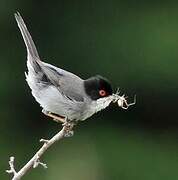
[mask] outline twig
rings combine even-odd
[[[9,162],[10,170],[6,170],[7,173],[11,174],[12,173],[15,177],[17,173],[14,167],[14,162],[15,158],[12,156],[11,155]]]
[[[10,157],[9,163],[10,169],[11,170],[6,170],[7,173],[12,174],[13,174],[13,176],[12,180],[20,180],[27,172],[28,171],[33,167],[34,168],[38,167],[38,165],[42,165],[45,168],[47,168],[47,165],[41,162],[40,159],[41,157],[47,149],[51,146],[56,142],[60,140],[65,137],[71,137],[69,136],[73,135],[73,131],[72,131],[74,124],[70,122],[66,122],[61,130],[49,140],[43,139],[42,139],[39,141],[44,143],[43,145],[36,153],[18,172],[15,170],[14,163],[14,157]]]

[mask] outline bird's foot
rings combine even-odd
[[[75,124],[74,122],[70,120],[66,117],[65,120],[66,121],[62,124],[65,128],[65,137],[72,137],[74,135],[74,131],[72,130]]]

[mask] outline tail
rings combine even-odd
[[[33,60],[38,60],[36,59],[40,60],[36,47],[30,34],[25,24],[25,23],[22,18],[19,12],[18,12],[14,14],[16,20],[19,28],[20,30],[24,41],[27,49],[27,55],[30,56],[29,58]]]

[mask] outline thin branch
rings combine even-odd
[[[12,180],[20,180],[27,172],[28,171],[32,168],[35,168],[39,166],[37,165],[42,165],[45,169],[48,166],[40,161],[41,156],[45,153],[46,150],[56,142],[60,140],[65,137],[69,137],[73,135],[73,131],[72,131],[74,124],[70,122],[66,122],[61,130],[49,140],[43,139],[42,139],[39,141],[44,143],[43,145],[29,161],[17,172],[15,169],[14,164],[14,157],[10,157],[9,163],[10,169],[11,170],[6,170],[7,173],[12,174],[13,174],[13,176]]]
[[[14,162],[15,158],[12,156],[11,155],[9,162],[10,170],[6,170],[7,173],[11,174],[11,173],[15,176],[17,173],[14,167]]]

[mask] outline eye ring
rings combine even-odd
[[[106,97],[106,93],[107,94],[105,90],[104,91],[103,89],[99,91],[100,96],[104,97],[105,95]]]

